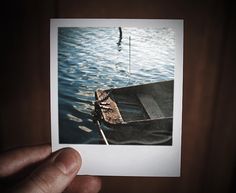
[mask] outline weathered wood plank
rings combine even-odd
[[[159,106],[152,96],[146,94],[140,93],[138,93],[137,96],[143,106],[150,118],[151,119],[155,119],[164,117],[164,116]]]
[[[123,120],[119,110],[115,101],[112,100],[111,97],[107,97],[107,92],[105,91],[97,90],[96,92],[98,100],[102,100],[102,101],[99,105],[100,109],[101,109],[102,115],[105,121],[111,124],[118,124],[123,122]],[[104,100],[102,99],[106,98],[106,100]]]

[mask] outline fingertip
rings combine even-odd
[[[100,191],[102,186],[102,182],[101,178],[94,176],[87,176],[88,180],[87,178],[88,187],[90,188],[88,192],[92,193],[96,193]]]
[[[17,187],[20,190],[24,192],[62,192],[71,182],[76,175],[81,165],[81,158],[79,153],[73,149],[71,148],[65,148],[59,150],[55,152],[36,169],[26,180]]]
[[[55,165],[65,174],[67,175],[77,173],[81,166],[82,160],[80,154],[75,150],[71,148],[64,148],[60,150],[56,153],[56,156],[54,160]]]
[[[101,190],[102,186],[102,183],[101,178],[94,176],[76,176],[76,178],[74,178],[72,182],[67,188],[65,192],[72,193],[76,192],[85,193],[97,193]]]

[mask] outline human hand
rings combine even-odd
[[[42,146],[37,146],[20,148],[3,153],[0,156],[0,192],[29,193],[60,193],[64,191],[66,193],[95,193],[99,192],[101,185],[101,181],[98,177],[88,176],[76,176],[80,168],[81,164],[81,158],[78,152],[77,152],[71,148],[65,148],[57,151],[51,154],[51,147],[48,145],[40,145]]]

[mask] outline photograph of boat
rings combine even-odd
[[[98,89],[95,93],[96,98],[95,107],[95,120],[97,123],[105,143],[110,144],[122,144],[122,141],[128,141],[133,144],[138,143],[137,134],[139,139],[141,136],[143,142],[146,136],[149,138],[148,144],[154,144],[171,145],[172,141],[172,131],[173,109],[173,80],[169,81],[166,81],[133,86],[108,90],[102,90]],[[147,133],[148,130],[152,135],[149,136],[141,135],[143,130]],[[111,129],[102,129],[101,124],[104,124]],[[123,137],[116,137],[120,135]],[[150,136],[153,137],[152,141]]]
[[[63,144],[86,144],[109,145],[172,145],[173,121],[173,100],[175,65],[175,33],[172,28],[164,27],[143,28],[118,26],[116,27],[58,27],[58,78],[59,142]]]

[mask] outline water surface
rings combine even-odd
[[[118,28],[76,28],[60,27],[58,30],[58,69],[59,101],[59,135],[60,143],[89,144],[95,144],[99,143],[100,137],[99,133],[92,120],[91,112],[93,109],[94,93],[96,89],[100,88],[104,89],[128,86],[174,79],[175,49],[175,40],[174,31],[169,28],[122,28],[122,39]]]

